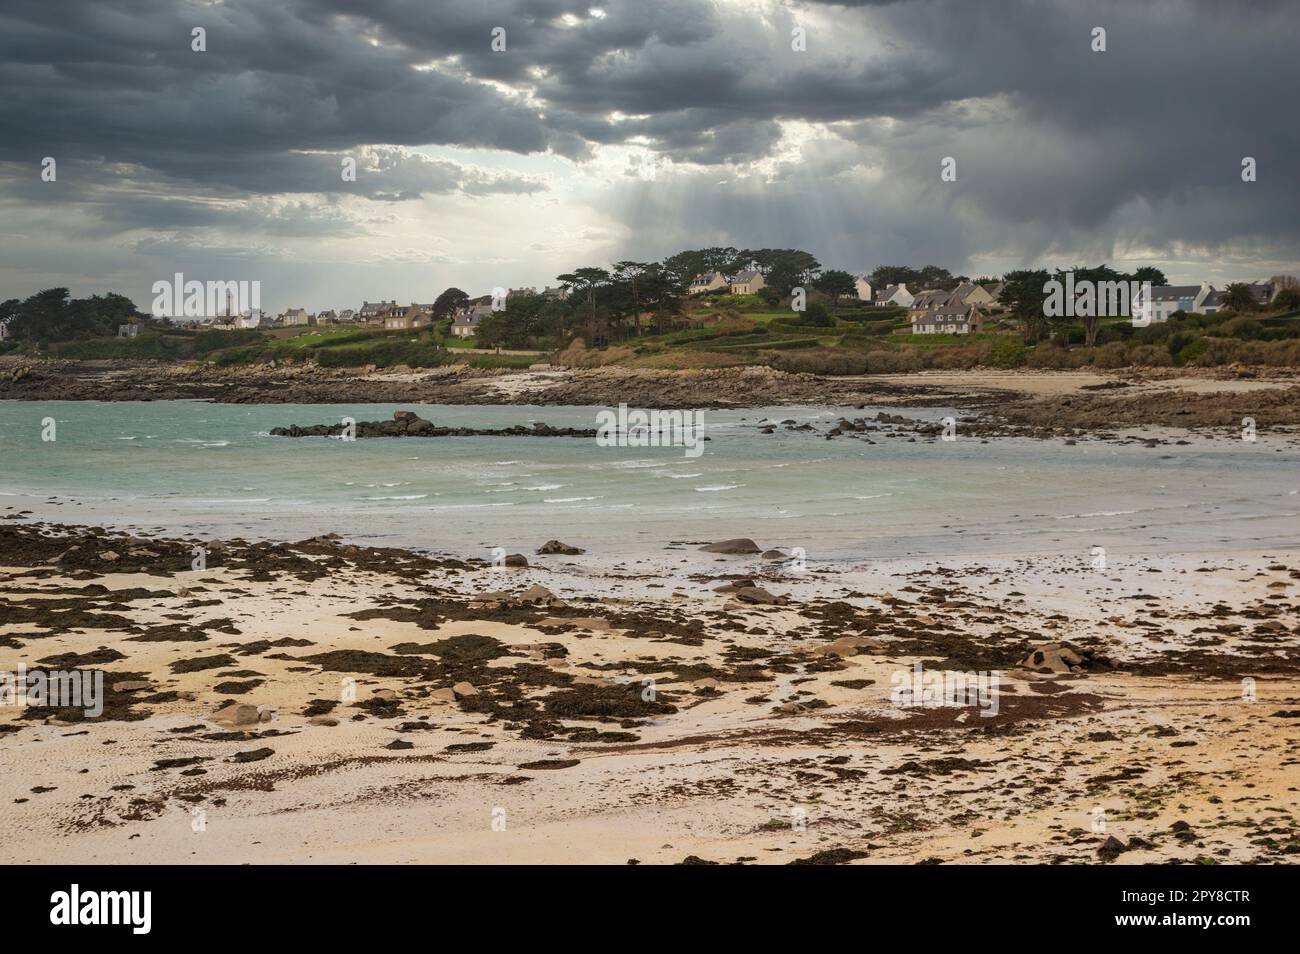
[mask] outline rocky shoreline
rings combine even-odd
[[[1249,418],[1261,432],[1293,434],[1300,430],[1300,388],[1293,373],[1280,369],[1159,372],[1120,372],[1092,376],[1099,383],[1083,384],[1074,372],[1024,372],[927,374],[837,378],[745,368],[692,371],[655,371],[614,368],[536,372],[482,371],[456,367],[423,372],[377,372],[316,368],[222,368],[140,362],[22,362],[0,358],[0,400],[85,400],[108,401],[207,400],[222,403],[383,403],[400,404],[574,406],[705,409],[810,405],[840,407],[944,407],[960,411],[960,432],[974,437],[1076,437],[1128,429],[1172,428],[1228,436],[1240,431]]]
[[[386,438],[409,437],[561,437],[594,438],[597,433],[596,429],[560,428],[552,427],[543,422],[537,422],[530,426],[514,425],[505,428],[487,429],[438,426],[408,410],[397,410],[391,420],[355,422],[352,426],[344,424],[276,427],[269,432],[271,436],[286,437],[325,437]]]

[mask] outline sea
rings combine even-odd
[[[940,561],[1074,554],[1085,560],[1094,548],[1151,555],[1294,547],[1300,538],[1300,450],[1261,431],[1257,440],[1193,438],[1185,445],[997,438],[985,440],[958,432],[952,441],[886,436],[826,439],[824,432],[840,417],[874,416],[878,409],[933,421],[959,413],[952,409],[779,407],[703,411],[704,451],[693,458],[681,447],[602,447],[594,438],[502,437],[359,439],[272,437],[273,427],[387,419],[401,406],[442,425],[493,428],[544,421],[553,426],[595,428],[600,407],[224,404],[195,401],[119,402],[0,402],[0,514],[28,511],[34,519],[208,538],[294,540],[330,532],[356,542],[489,560],[497,548],[529,554],[552,538],[619,561],[654,560],[693,544],[746,536],[765,548],[797,549],[810,565],[900,559]],[[786,421],[813,425],[818,432],[778,428],[763,435],[760,424]]]

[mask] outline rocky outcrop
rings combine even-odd
[[[540,421],[531,426],[515,425],[498,429],[481,429],[461,427],[440,427],[410,411],[398,410],[391,421],[356,422],[353,435],[357,438],[398,437],[474,437],[478,436],[535,437],[570,437],[591,438],[596,436],[596,429],[554,428]],[[340,437],[348,433],[349,427],[342,423],[329,425],[275,427],[270,432],[272,436],[287,437]]]

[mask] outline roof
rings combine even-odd
[[[1202,286],[1198,285],[1182,285],[1178,286],[1152,286],[1151,291],[1151,300],[1156,301],[1170,301],[1194,298],[1200,293]]]
[[[930,313],[929,317],[933,320],[940,321],[966,321],[970,319],[975,310],[974,306],[959,305],[947,305],[939,308]]]
[[[717,271],[698,274],[691,284],[710,284],[717,278],[721,277],[726,282],[725,276],[721,276]]]
[[[919,292],[914,298],[912,305],[913,308],[928,308],[934,306],[941,306],[947,304],[951,297],[949,293],[940,289],[930,289]]]
[[[739,284],[751,282],[755,279],[761,279],[761,273],[754,270],[747,270],[739,273],[731,280],[732,284]]]

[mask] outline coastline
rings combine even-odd
[[[133,401],[198,400],[232,404],[332,404],[580,406],[698,409],[738,409],[800,404],[842,407],[947,407],[962,411],[967,432],[978,436],[1070,436],[1128,428],[1177,427],[1231,435],[1249,417],[1260,427],[1288,433],[1300,431],[1300,378],[1290,369],[1267,368],[1052,371],[963,371],[835,377],[788,373],[757,367],[678,371],[662,371],[613,367],[520,372],[474,370],[456,366],[425,371],[374,371],[302,367],[227,369],[195,365],[136,362],[23,361],[0,357],[0,401]]]
[[[561,571],[571,557],[538,557],[523,571],[320,538],[293,544],[225,542],[202,571],[190,570],[191,541],[11,521],[0,526],[1,599],[6,603],[0,668],[75,663],[103,668],[117,684],[101,719],[3,706],[3,747],[27,766],[0,783],[16,831],[3,848],[5,860],[363,861],[836,862],[846,861],[1093,862],[1111,835],[1129,846],[1117,862],[1281,861],[1300,847],[1299,802],[1287,772],[1300,747],[1300,659],[1294,644],[1299,551],[1171,555],[1142,568],[1099,573],[1064,561],[896,563],[799,582],[751,557],[684,551],[699,584],[690,590],[614,594],[611,567],[586,559],[587,595],[575,596]],[[1002,672],[996,715],[969,707],[901,707],[890,701],[890,682],[919,662],[928,669]],[[1039,674],[1019,665],[1035,646],[1065,640],[1107,661],[1082,671]],[[216,715],[223,700],[273,711],[266,722],[228,725]],[[1109,819],[1105,834],[1089,827],[1096,808]],[[1258,701],[1243,701],[1244,677],[1254,678]],[[737,596],[734,587],[750,579],[761,594]]]

